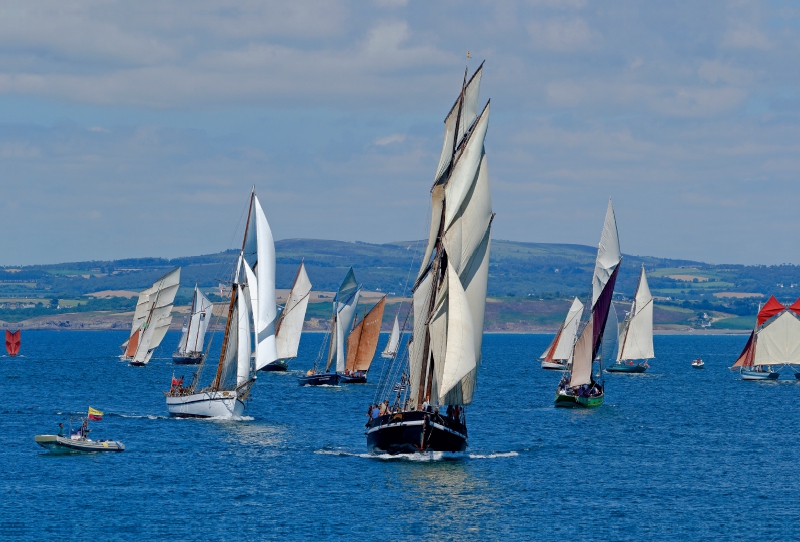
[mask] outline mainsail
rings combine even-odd
[[[364,317],[352,330],[347,341],[347,348],[346,371],[368,372],[377,347],[386,299],[385,295]]]
[[[617,361],[622,361],[644,359],[650,359],[654,357],[653,338],[653,299],[647,281],[644,266],[642,266],[639,281],[629,314],[623,325],[623,329],[620,335],[620,347]]]
[[[382,357],[386,358],[390,358],[394,357],[397,353],[399,344],[399,335],[400,337],[398,317],[395,316],[394,322],[390,337],[384,350],[382,353]]]
[[[800,318],[792,311],[786,310],[773,320],[756,332],[755,350],[752,362],[753,366],[766,365],[800,364]]]
[[[204,338],[209,324],[211,320],[213,305],[200,290],[196,285],[187,326],[183,331],[178,351],[182,355],[186,355],[202,353],[204,345]]]
[[[488,126],[490,103],[477,115],[477,107],[482,65],[469,81],[465,81],[458,99],[445,120],[445,140],[432,191],[432,213],[429,239],[413,292],[414,324],[409,358],[410,384],[409,408],[416,409],[424,401],[440,405],[469,405],[472,401],[481,355],[482,335],[488,275],[492,214],[487,163],[484,142]]]
[[[352,328],[356,308],[360,295],[361,289],[356,280],[351,266],[333,301],[333,312],[328,357],[325,370],[328,372],[334,359],[336,360],[335,368],[337,373],[345,372],[346,367],[346,354],[345,350],[346,340]]]
[[[276,344],[278,359],[290,359],[296,357],[302,332],[310,291],[312,286],[305,269],[304,264],[301,262],[286,303],[280,316],[276,329]]]
[[[576,296],[573,302],[564,321],[554,339],[545,351],[539,358],[546,361],[559,360],[569,360],[571,359],[580,320],[583,313],[584,306]]]
[[[178,290],[180,281],[180,266],[162,277],[149,288],[140,293],[136,308],[130,337],[122,346],[124,350],[123,359],[129,360],[135,364],[146,364],[150,359],[154,350],[158,347],[167,331],[172,319],[171,313],[175,296]]]

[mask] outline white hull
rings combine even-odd
[[[184,396],[166,396],[166,402],[170,416],[175,417],[229,418],[242,415],[245,407],[244,403],[238,396],[236,391],[219,391],[217,392],[202,392]]]
[[[562,371],[566,370],[567,366],[566,364],[562,364],[554,362],[541,361],[541,367],[542,369]]]

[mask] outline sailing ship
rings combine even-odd
[[[390,359],[395,357],[398,351],[400,334],[398,317],[396,314],[394,321],[390,337],[384,350],[381,355],[382,358]]]
[[[265,365],[261,370],[273,372],[288,370],[288,360],[297,357],[297,354],[310,293],[312,286],[305,269],[303,261],[301,262],[288,297],[276,325],[276,344],[278,359]]]
[[[21,343],[21,330],[19,330],[12,332],[9,330],[5,330],[5,340],[7,352],[9,356],[14,357],[18,355],[20,349]]]
[[[759,311],[755,327],[751,333],[744,348],[731,369],[739,369],[742,380],[776,380],[779,376],[779,369],[783,366],[800,366],[800,299],[787,308],[772,296]],[[800,379],[799,373],[795,370],[795,377]]]
[[[194,365],[200,364],[203,360],[204,356],[203,348],[205,335],[212,316],[213,305],[196,285],[194,293],[187,325],[182,330],[182,334],[177,348],[173,355],[173,362],[177,364]]]
[[[347,339],[355,318],[355,313],[362,287],[357,283],[352,266],[339,288],[332,304],[332,313],[330,327],[328,335],[329,339],[327,358],[324,371],[318,371],[318,366],[321,362],[323,351],[321,350],[314,364],[313,368],[297,379],[300,386],[317,386],[321,385],[336,386],[340,381],[340,374],[346,370],[346,349]],[[330,371],[333,364],[334,370]]]
[[[555,370],[562,371],[566,369],[569,362],[571,360],[579,323],[584,309],[584,306],[576,296],[573,302],[564,321],[550,344],[540,357],[542,369]]]
[[[256,379],[256,371],[278,358],[275,336],[275,322],[277,311],[275,292],[275,251],[272,233],[254,189],[250,196],[247,221],[241,250],[232,273],[231,290],[220,356],[212,382],[204,388],[200,387],[201,375],[206,362],[202,361],[189,387],[183,387],[181,380],[173,380],[170,390],[165,392],[167,407],[171,417],[215,417],[228,418],[242,414]]]
[[[379,386],[376,398],[385,398],[380,409],[375,407],[366,428],[367,446],[371,452],[392,454],[436,451],[461,452],[469,445],[465,408],[472,403],[480,364],[490,251],[491,227],[493,219],[487,162],[484,144],[490,113],[489,102],[478,115],[479,92],[483,63],[468,81],[466,71],[458,98],[445,119],[445,139],[431,192],[432,210],[428,242],[413,289],[413,329],[407,355],[396,357]]]
[[[589,318],[579,336],[575,345],[572,360],[568,367],[568,371],[558,386],[554,401],[556,407],[600,407],[604,399],[603,365],[601,356],[598,371],[593,371],[594,361],[600,352],[605,328],[611,307],[614,288],[622,258],[620,250],[615,216],[611,200],[609,200],[606,216],[596,259],[592,282],[592,302]]]
[[[623,322],[619,338],[620,347],[616,362],[605,369],[609,372],[628,373],[643,373],[649,367],[648,360],[654,358],[653,335],[653,298],[650,292],[646,277],[644,266],[642,266],[636,292],[628,314]],[[633,363],[639,360],[643,361]]]
[[[347,340],[347,351],[345,371],[340,374],[340,383],[367,383],[367,374],[372,363],[377,347],[386,299],[384,295],[379,302],[373,307],[353,329],[350,333]]]
[[[119,360],[126,361],[135,366],[144,366],[149,362],[155,349],[159,346],[167,331],[172,320],[171,313],[175,296],[178,290],[180,281],[180,266],[163,276],[150,287],[142,291],[139,295],[134,315],[130,336],[121,346],[122,353]]]

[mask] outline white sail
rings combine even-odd
[[[195,299],[193,305],[193,311],[190,317],[186,340],[185,341],[185,353],[199,353],[203,351],[204,345],[204,338],[209,324],[211,320],[213,305],[197,287],[195,289]]]
[[[606,323],[602,337],[601,348],[601,358],[603,363],[607,365],[612,364],[617,360],[620,351],[619,346],[619,322],[614,303],[612,302],[609,307]]]
[[[336,332],[336,371],[341,372],[345,371],[346,365],[346,348],[347,338],[352,328],[356,309],[360,294],[360,287],[349,300],[344,300],[337,303]]]
[[[795,365],[800,364],[800,320],[793,312],[788,310],[783,312],[756,333],[756,341],[753,365],[775,365],[790,364]]]
[[[237,298],[237,320],[235,323],[236,329],[231,332],[237,334],[237,348],[236,352],[237,366],[237,376],[236,383],[238,387],[250,379],[251,349],[250,316],[248,309],[248,299],[250,295],[248,291],[248,286],[236,285],[240,290],[240,294]]]
[[[433,273],[428,272],[423,278],[413,293],[413,303],[414,325],[411,342],[409,346],[409,354],[410,388],[409,401],[414,409],[418,406],[420,384],[425,384],[424,380],[426,377],[422,375],[423,368],[427,361],[424,357],[425,348],[424,343],[430,309],[433,281]]]
[[[552,351],[551,358],[555,360],[569,360],[571,359],[574,346],[580,321],[584,308],[584,306],[576,296],[562,325],[560,334],[558,338],[558,343],[549,348],[542,354],[541,358],[545,358]]]
[[[276,335],[276,343],[278,358],[283,359],[295,358],[297,354],[310,293],[312,286],[303,263],[301,263],[285,305],[280,317],[279,325]]]
[[[595,267],[592,280],[593,291],[592,304],[592,309],[614,270],[621,261],[621,254],[615,217],[611,199],[609,199],[609,203],[596,259]]]
[[[463,288],[460,280],[453,267],[448,265],[448,294],[446,316],[446,350],[444,354],[441,380],[438,386],[439,404],[445,404],[445,397],[466,375],[476,368],[477,362],[474,337],[473,320],[466,293]]]
[[[592,314],[576,343],[570,370],[570,377],[569,386],[574,387],[591,383],[592,365],[593,361],[592,357],[593,337],[594,315]]]
[[[446,231],[455,219],[475,182],[480,163],[484,157],[484,141],[488,126],[490,103],[485,108],[468,138],[462,151],[458,156],[450,177],[445,186],[445,219],[444,224]]]
[[[391,334],[384,351],[382,353],[382,357],[389,358],[394,356],[397,354],[399,343],[399,323],[398,318],[396,315],[395,317]]]
[[[246,259],[241,259],[242,267],[245,273],[246,284],[248,285],[248,298],[250,311],[253,322],[253,330],[257,330],[259,325],[258,316],[258,311],[259,307],[258,300],[258,281],[254,272],[248,263]],[[256,359],[256,364],[258,359],[258,343],[256,340],[254,347],[254,352]]]
[[[255,330],[256,346],[256,362],[255,366],[257,370],[278,359],[275,335],[275,328],[277,312],[275,285],[275,269],[276,265],[274,241],[272,233],[259,201],[257,197],[253,196],[253,212],[256,225],[257,250],[258,260],[257,266],[254,270],[258,281],[257,308],[252,308],[257,315],[257,325]]]
[[[175,296],[179,288],[180,278],[180,267],[164,275],[150,290],[155,290],[149,294],[147,303],[150,308],[138,329],[134,333],[138,333],[138,341],[135,352],[131,355],[133,363],[147,363],[152,355],[152,351],[159,346],[171,322],[171,313]]]
[[[635,297],[631,307],[631,311],[628,316],[628,320],[620,337],[620,348],[617,361],[629,360],[648,359],[654,358],[653,335],[653,299],[647,283],[644,267],[642,267]]]

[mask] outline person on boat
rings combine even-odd
[[[80,430],[81,438],[87,438],[89,432],[88,425],[88,419],[84,419]]]
[[[429,410],[429,403],[426,399],[422,404],[422,410],[426,412]]]
[[[371,412],[371,416],[373,420],[378,419],[381,415],[379,407],[377,405],[373,406]]]
[[[306,374],[306,376],[311,376],[315,373],[313,373],[313,369],[309,369]]]
[[[63,423],[59,423],[58,425],[59,427],[58,437],[63,437],[65,436],[64,433]]]

